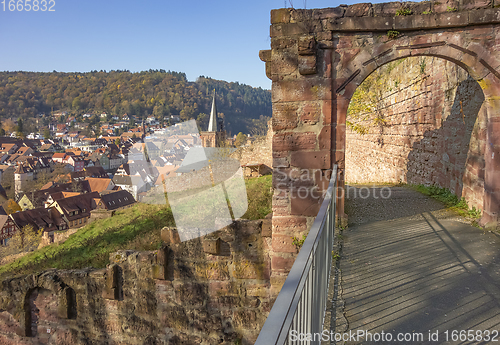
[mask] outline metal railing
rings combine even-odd
[[[328,189],[318,214],[308,234],[279,294],[259,335],[255,345],[311,344],[320,344],[320,336],[312,340],[300,340],[299,335],[320,335],[323,330],[323,326],[326,308],[335,228],[337,166],[334,165]]]

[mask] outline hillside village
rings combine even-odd
[[[44,237],[54,241],[54,232],[83,227],[94,219],[109,216],[116,210],[129,207],[145,198],[149,192],[165,186],[165,180],[192,171],[190,158],[183,162],[191,149],[199,147],[232,147],[237,137],[227,139],[222,119],[218,119],[214,96],[210,122],[208,131],[199,133],[195,130],[188,131],[173,117],[174,126],[161,125],[152,115],[139,126],[134,127],[118,135],[113,135],[117,125],[101,124],[101,131],[106,134],[95,138],[88,137],[79,130],[70,130],[69,125],[58,124],[53,138],[41,139],[39,134],[30,134],[24,139],[16,136],[0,137],[0,180],[4,187],[0,187],[0,245],[5,245],[16,232],[30,225],[36,232],[43,229]],[[241,161],[247,176],[258,176],[265,165],[254,160],[240,150],[235,157]],[[124,115],[121,122],[131,122],[137,123],[138,119]]]

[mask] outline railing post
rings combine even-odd
[[[328,287],[331,265],[336,216],[336,197],[337,167],[334,166],[328,189],[319,212],[299,253],[260,333],[255,345],[314,344],[320,344],[320,340],[297,340],[293,341],[289,340],[289,331],[293,330],[302,334],[306,333],[311,334],[322,334],[328,294]]]

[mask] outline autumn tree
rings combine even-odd
[[[11,133],[15,130],[16,126],[16,125],[12,119],[8,118],[8,119],[2,121],[2,127],[5,131],[7,133]]]
[[[241,132],[239,132],[236,137],[235,142],[235,146],[237,147],[241,146],[245,144],[247,140],[247,135],[246,135]]]
[[[12,214],[19,211],[22,211],[21,207],[19,205],[15,200],[11,199],[10,199],[6,201],[3,206],[7,214]]]
[[[30,223],[19,230],[15,232],[13,236],[7,240],[7,245],[0,248],[0,256],[4,257],[8,255],[18,254],[25,252],[29,252],[37,249],[40,244],[42,238],[43,232],[43,227],[36,231]]]

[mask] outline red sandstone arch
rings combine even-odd
[[[295,251],[291,238],[304,232],[319,209],[320,199],[314,197],[294,198],[294,194],[301,188],[311,190],[324,188],[330,167],[336,162],[340,167],[339,186],[344,187],[345,122],[348,105],[356,88],[373,71],[384,64],[405,57],[426,55],[446,59],[463,67],[480,85],[484,93],[488,124],[485,154],[485,175],[484,206],[482,224],[497,226],[500,207],[500,9],[491,4],[470,2],[457,4],[458,12],[449,13],[442,4],[435,2],[412,3],[413,16],[395,16],[398,3],[378,4],[363,4],[316,10],[280,9],[271,12],[271,50],[261,51],[260,56],[266,63],[266,74],[272,80],[273,124],[273,160],[275,193],[273,199],[273,275],[287,272],[291,265]],[[339,192],[338,213],[343,214],[343,197]],[[395,39],[389,39],[387,30],[393,30],[400,35]]]
[[[495,123],[500,120],[500,74],[495,67],[500,66],[500,60],[493,54],[485,49],[486,41],[481,44],[465,39],[464,33],[460,34],[454,33],[448,34],[440,29],[423,34],[419,33],[415,35],[410,33],[399,39],[395,39],[388,42],[375,43],[362,52],[358,53],[351,59],[342,59],[350,54],[344,54],[336,66],[341,68],[337,71],[334,85],[336,101],[334,105],[337,118],[336,126],[343,129],[341,137],[336,138],[336,145],[343,150],[345,146],[345,123],[348,105],[355,90],[367,76],[379,67],[387,63],[403,58],[419,56],[433,56],[450,61],[464,68],[480,85],[484,94],[488,120],[487,141],[493,145],[486,145],[485,154],[485,181],[483,217],[481,221],[483,225],[498,221],[498,215],[500,208],[500,186],[498,165],[499,161],[495,160],[495,147],[500,148],[500,138],[495,136]],[[339,207],[339,212],[343,213],[343,203]],[[342,165],[343,161],[341,158],[338,162]]]
[[[14,316],[18,319],[20,327],[19,331],[21,336],[34,337],[38,336],[37,331],[38,325],[41,319],[45,323],[53,323],[58,319],[76,319],[77,315],[76,293],[72,288],[67,286],[54,272],[50,271],[39,276],[35,275],[26,276],[20,284],[20,288],[12,298],[19,297],[20,308],[14,312]],[[42,336],[45,338],[50,334],[43,332]]]

